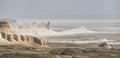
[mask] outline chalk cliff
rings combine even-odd
[[[18,45],[31,46],[37,46],[46,47],[47,46],[45,40],[43,38],[39,38],[34,36],[27,35],[23,35],[19,34],[10,27],[9,23],[4,21],[0,21],[0,45]],[[24,33],[24,32],[23,31],[23,33]]]

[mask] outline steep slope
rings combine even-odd
[[[0,22],[0,45],[19,45],[32,46],[40,46],[45,47],[46,45],[46,43],[43,39],[35,37],[36,36],[24,35],[18,34],[17,32],[10,28],[10,27],[8,23],[9,22]]]

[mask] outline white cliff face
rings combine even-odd
[[[29,28],[23,29],[19,29],[15,30],[18,31],[16,32],[23,35],[27,35],[40,36],[59,36],[70,35],[79,34],[83,33],[81,34],[88,33],[97,33],[94,31],[92,31],[83,27],[79,27],[81,28],[77,28],[64,31],[58,32],[55,31],[50,28],[49,30],[45,28]]]
[[[42,28],[40,29],[17,29],[17,31],[16,32],[22,35],[26,35],[37,36],[42,36],[47,35],[45,36],[57,33],[51,30],[49,30]]]
[[[74,34],[87,33],[95,33],[95,31],[91,31],[91,30],[84,28],[86,27],[81,26],[80,28],[77,28],[64,31],[61,33],[70,34]]]
[[[45,47],[46,45],[45,39],[44,41],[43,38],[41,38],[43,39],[32,36],[26,35],[14,34],[10,34],[3,32],[1,32],[0,37],[0,45],[19,45],[32,46],[41,46]]]
[[[95,31],[91,31],[91,30],[84,28],[86,27],[81,26],[80,28],[76,28],[63,31],[59,32],[55,31],[51,28],[51,26],[50,22],[46,23],[47,24],[43,23],[38,23],[34,22],[32,23],[24,23],[18,24],[19,28],[15,28],[15,31],[20,34],[22,35],[26,35],[37,36],[59,36],[70,35],[79,34],[83,33],[81,34],[86,33],[97,33]]]

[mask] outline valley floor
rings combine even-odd
[[[64,44],[56,43],[58,44],[54,43],[48,43],[49,45],[49,47],[45,48],[47,47],[27,47],[18,45],[14,46],[0,46],[0,58],[120,58],[120,48],[110,49],[106,49],[97,47],[96,43],[95,45],[91,44],[83,45],[67,44],[66,45]]]

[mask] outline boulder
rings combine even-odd
[[[98,47],[109,49],[113,49],[113,45],[106,43],[102,43],[98,45],[100,46]]]

